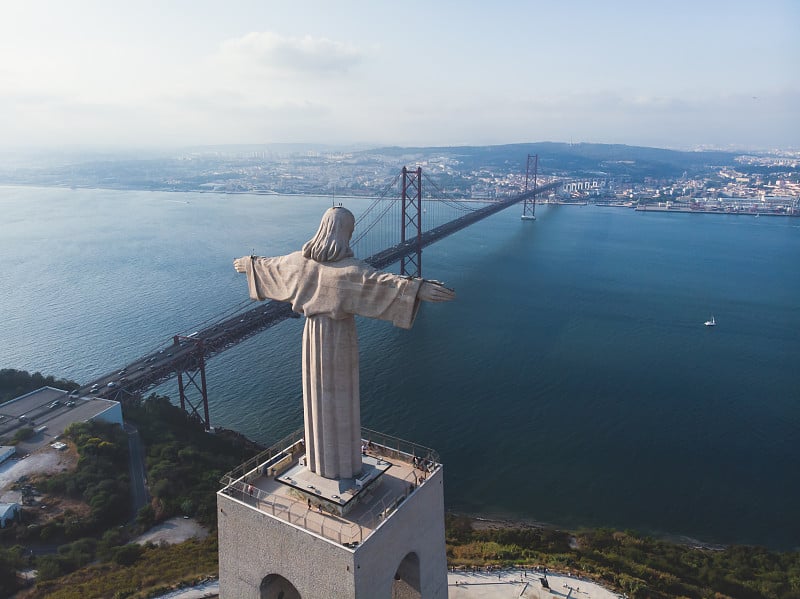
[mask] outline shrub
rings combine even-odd
[[[129,566],[134,564],[142,554],[143,548],[139,545],[135,543],[131,543],[120,547],[115,551],[113,560],[116,563],[123,566]]]
[[[23,427],[18,429],[12,439],[11,444],[15,445],[32,437],[35,433],[34,429],[30,427]]]

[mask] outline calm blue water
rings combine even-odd
[[[411,332],[359,320],[363,425],[437,448],[446,467],[446,504],[451,510],[547,522],[566,527],[605,526],[687,536],[710,542],[743,542],[785,549],[800,547],[800,247],[799,219],[640,213],[620,208],[539,207],[537,222],[521,222],[516,208],[494,216],[429,248],[424,255],[425,274],[457,288],[458,300],[450,305],[426,305]],[[86,381],[154,348],[178,332],[188,333],[247,297],[244,280],[231,269],[232,258],[252,252],[271,256],[295,250],[312,235],[330,199],[20,188],[0,188],[0,365]],[[208,372],[212,424],[236,429],[266,444],[302,426],[300,355],[301,320],[284,322],[210,361]],[[701,325],[713,312],[719,325],[712,330]],[[367,201],[349,201],[355,213],[367,208]]]

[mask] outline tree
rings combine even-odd
[[[20,396],[45,386],[49,386],[70,391],[79,388],[78,383],[70,380],[55,379],[53,376],[44,376],[38,372],[31,374],[26,371],[13,369],[0,369],[0,403]]]
[[[12,440],[12,444],[16,445],[18,443],[26,440],[32,437],[35,433],[34,429],[30,427],[23,427],[17,430]]]
[[[155,521],[155,510],[151,504],[147,504],[140,508],[136,518],[136,522],[141,528],[145,530],[151,527]]]
[[[21,548],[17,547],[9,549],[0,547],[0,589],[7,590],[11,593],[18,588],[16,575],[16,571],[24,565]]]
[[[46,555],[39,557],[36,561],[36,566],[38,573],[38,580],[49,580],[57,578],[61,576],[63,572],[60,560],[55,555]]]
[[[113,559],[118,564],[124,566],[129,566],[135,563],[141,555],[143,551],[143,547],[135,543],[131,543],[117,548]]]

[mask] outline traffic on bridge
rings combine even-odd
[[[181,407],[200,419],[210,428],[205,377],[205,360],[272,326],[290,318],[300,318],[287,304],[270,300],[212,323],[186,336],[175,335],[170,343],[88,383],[76,392],[81,395],[92,395],[122,402],[134,398],[174,377],[178,376]],[[405,260],[416,255],[418,271],[410,274],[421,277],[421,255],[422,249],[479,221],[521,202],[535,200],[536,195],[557,187],[560,183],[554,182],[509,198],[492,202],[480,208],[470,208],[467,213],[426,231],[422,231],[421,169],[417,169],[417,179],[408,187],[417,189],[416,204],[405,196],[406,184],[404,180],[403,212],[406,217],[406,199],[417,211],[416,215],[411,214],[402,224],[411,231],[403,230],[402,241],[369,256],[364,261],[380,270],[400,261],[405,270]],[[200,394],[202,403],[193,403],[186,391],[193,386]],[[386,214],[385,209],[378,218]]]

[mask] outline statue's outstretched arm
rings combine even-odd
[[[238,273],[246,273],[246,265],[247,261],[251,259],[251,257],[243,257],[235,259],[233,262],[234,268]]]
[[[455,290],[445,287],[440,281],[424,280],[420,286],[417,296],[420,300],[430,302],[439,302],[452,301],[455,297]]]

